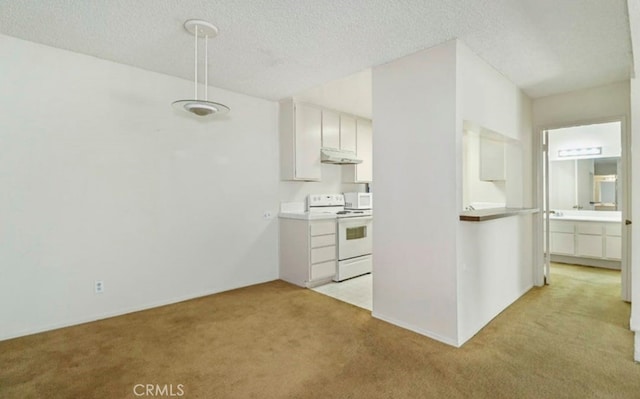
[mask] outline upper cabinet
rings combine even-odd
[[[372,182],[372,174],[373,170],[372,165],[372,122],[369,120],[358,118],[356,120],[356,156],[364,162],[356,165],[349,165],[343,172],[344,182],[355,183],[367,183]]]
[[[280,101],[279,127],[280,141],[280,167],[282,180],[321,181],[321,147],[355,152],[357,158],[364,162],[356,165],[344,165],[342,172],[344,182],[353,183],[367,183],[372,181],[372,124],[369,120],[308,104],[296,102],[290,99]]]
[[[322,147],[327,148],[340,149],[340,115],[336,112],[329,110],[322,110]]]
[[[350,115],[342,114],[340,117],[340,149],[343,150],[356,151],[356,131],[357,127],[356,122],[356,118]]]
[[[281,180],[319,181],[321,177],[321,155],[320,150],[322,143],[322,110],[317,107],[299,103],[295,103],[291,100],[280,101],[279,129],[280,133],[280,158]]]
[[[480,180],[485,181],[503,181],[506,179],[505,156],[505,145],[504,141],[486,137],[480,137],[480,160],[479,164],[480,168],[479,175]]]
[[[335,111],[322,109],[322,147],[356,152],[356,132],[357,128],[356,121],[356,117],[346,114],[341,114]]]

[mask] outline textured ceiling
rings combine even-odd
[[[279,99],[457,37],[463,40],[471,49],[533,97],[538,97],[628,79],[633,64],[626,0],[236,0],[207,1],[203,0],[0,0],[0,33],[36,42],[187,79],[193,79],[193,37],[183,30],[182,23],[188,19],[205,19],[218,26],[221,34],[210,43],[210,85],[269,99]]]

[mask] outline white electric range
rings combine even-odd
[[[307,197],[307,211],[310,217],[324,215],[330,218],[333,214],[337,219],[338,263],[334,281],[340,281],[372,272],[372,226],[373,220],[372,209],[345,209],[344,194],[312,194]]]

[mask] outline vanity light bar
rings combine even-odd
[[[602,147],[587,147],[589,148],[568,149],[558,150],[558,156],[561,157],[586,156],[587,155],[598,155],[602,154]]]

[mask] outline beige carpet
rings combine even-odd
[[[12,340],[0,342],[0,398],[135,398],[134,388],[138,384],[151,384],[170,389],[163,397],[184,392],[184,398],[640,398],[640,366],[633,362],[632,334],[628,329],[630,305],[619,300],[619,273],[611,270],[554,265],[553,285],[532,289],[459,350],[372,318],[367,311],[320,294],[277,281],[142,312]]]

